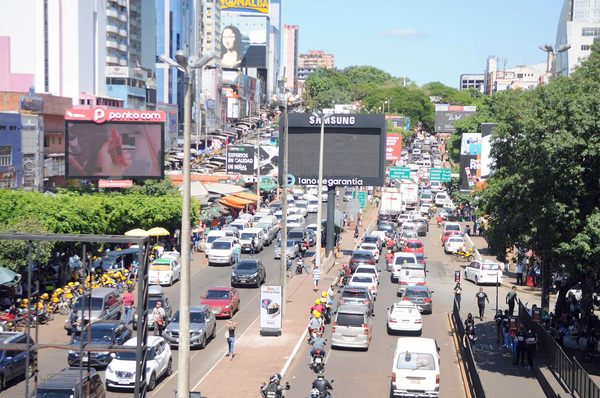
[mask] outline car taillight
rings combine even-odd
[[[397,320],[393,319],[390,319],[390,323],[397,323]]]
[[[371,260],[367,262],[370,264],[374,264],[374,262],[375,261]]]
[[[425,282],[417,282],[416,285],[419,286],[424,286],[425,284]]]
[[[440,381],[440,376],[438,373],[436,376],[436,385],[439,385]]]
[[[353,259],[349,261],[352,263],[355,263],[357,261]]]
[[[404,301],[409,301],[411,300],[405,297],[401,300]]]
[[[418,324],[422,324],[422,321],[421,320],[417,320],[413,323]]]
[[[370,302],[370,300],[364,300],[363,303],[365,304],[369,304]]]
[[[368,335],[369,329],[368,330],[368,326],[367,324],[363,324],[364,332],[365,335]]]
[[[400,280],[399,285],[407,285],[407,282],[403,281],[401,281]]]
[[[339,303],[344,303],[345,301],[345,299],[340,298],[339,301]]]
[[[334,322],[332,328],[332,333],[335,333],[337,322]]]
[[[375,290],[375,287],[373,286],[371,286],[370,290]]]
[[[431,299],[430,298],[427,298],[422,301],[427,302],[429,302],[427,303],[431,302]]]
[[[394,371],[392,377],[392,382],[396,382],[396,375]]]

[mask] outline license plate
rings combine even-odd
[[[322,361],[322,359],[320,358],[316,358],[315,361],[315,363],[320,364]]]
[[[404,323],[408,324],[410,322],[407,320],[402,320],[402,323]]]
[[[411,384],[420,384],[420,380],[413,380],[415,379],[411,380]]]
[[[240,280],[241,283],[245,283],[248,281],[244,280]]]
[[[82,362],[88,362],[89,360],[89,358],[87,357],[83,357],[82,360]]]
[[[129,384],[129,381],[127,380],[120,380],[119,379],[118,384]]]

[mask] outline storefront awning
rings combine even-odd
[[[261,191],[270,192],[275,189],[277,189],[278,185],[277,184],[273,184],[261,183],[260,186]]]
[[[247,204],[253,204],[256,202],[249,200],[245,199],[230,195],[231,196],[226,196],[219,200],[220,203],[226,206],[240,209],[244,208]]]
[[[237,192],[239,193],[235,193],[234,196],[251,201],[256,202],[258,199],[257,195],[247,192]]]

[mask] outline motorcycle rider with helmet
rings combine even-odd
[[[281,398],[285,397],[285,390],[290,390],[290,385],[286,382],[284,386],[281,385],[282,375],[278,373],[271,376],[268,384],[263,383],[261,390],[261,395],[266,398]]]
[[[313,363],[315,354],[318,350],[322,351],[323,355],[323,359],[325,359],[326,353],[324,348],[327,343],[327,340],[322,337],[322,333],[318,331],[314,333],[313,332],[313,337],[311,343],[313,347],[313,348],[310,352],[311,365]]]
[[[329,390],[333,390],[333,387],[330,382],[325,379],[324,377],[324,373],[323,372],[319,372],[317,379],[313,381],[312,386],[313,389],[317,389],[319,392],[319,397],[322,398],[331,398],[331,393],[330,395]]]

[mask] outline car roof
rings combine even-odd
[[[406,243],[421,243],[422,245],[422,241],[418,240],[420,239],[415,239],[411,238],[406,240]]]
[[[149,346],[153,346],[155,345],[162,340],[164,340],[164,337],[160,336],[148,335],[147,338],[147,345]],[[137,336],[131,338],[124,343],[123,346],[136,346],[137,344]]]
[[[77,367],[67,367],[45,379],[40,385],[39,388],[57,389],[62,390],[68,390],[73,388],[80,379],[80,369]],[[93,375],[97,373],[95,368],[90,368],[90,375]],[[83,373],[85,379],[87,371]]]
[[[26,333],[22,332],[1,332],[0,335],[0,344],[7,344],[19,337],[26,335]]]
[[[116,288],[93,288],[91,292],[92,297],[103,297],[108,294],[110,293],[114,293],[116,290]]]
[[[337,310],[337,313],[344,313],[365,314],[368,310],[367,306],[365,305],[350,304],[342,303],[344,304],[340,304]]]
[[[238,264],[238,265],[242,263],[249,263],[258,264],[259,259],[253,259],[245,258],[247,259],[242,259]]]
[[[108,320],[100,320],[102,321],[97,321],[91,324],[91,328],[100,329],[112,330],[113,329],[117,326],[117,324],[123,323],[122,321]]]
[[[295,228],[291,229],[289,232],[288,230],[288,236],[289,234],[289,233],[294,232],[304,232],[304,228]]]
[[[429,290],[427,286],[409,286],[404,289],[406,291],[424,291],[428,292],[428,290]]]
[[[190,307],[189,312],[203,312],[211,308],[207,305],[196,305],[198,306],[194,306]]]
[[[431,352],[432,354],[437,352],[437,345],[435,340],[430,338],[416,337],[399,337],[396,346],[396,352],[401,352],[409,350],[413,352],[424,349]]]
[[[361,290],[365,292],[367,292],[369,291],[367,287],[363,286],[345,286],[343,290],[342,289],[342,294],[347,291],[356,291]]]
[[[174,260],[172,257],[169,257],[165,258],[159,258],[152,262],[154,263],[151,264],[169,264]]]
[[[395,302],[393,305],[394,308],[409,307],[413,308],[412,307],[416,308],[416,306],[413,302],[409,301],[398,301],[400,302]]]
[[[229,291],[233,288],[229,287],[212,287],[208,289],[206,290],[208,291]]]
[[[148,287],[148,295],[151,296],[158,296],[163,295],[163,287],[158,285],[152,285]]]

